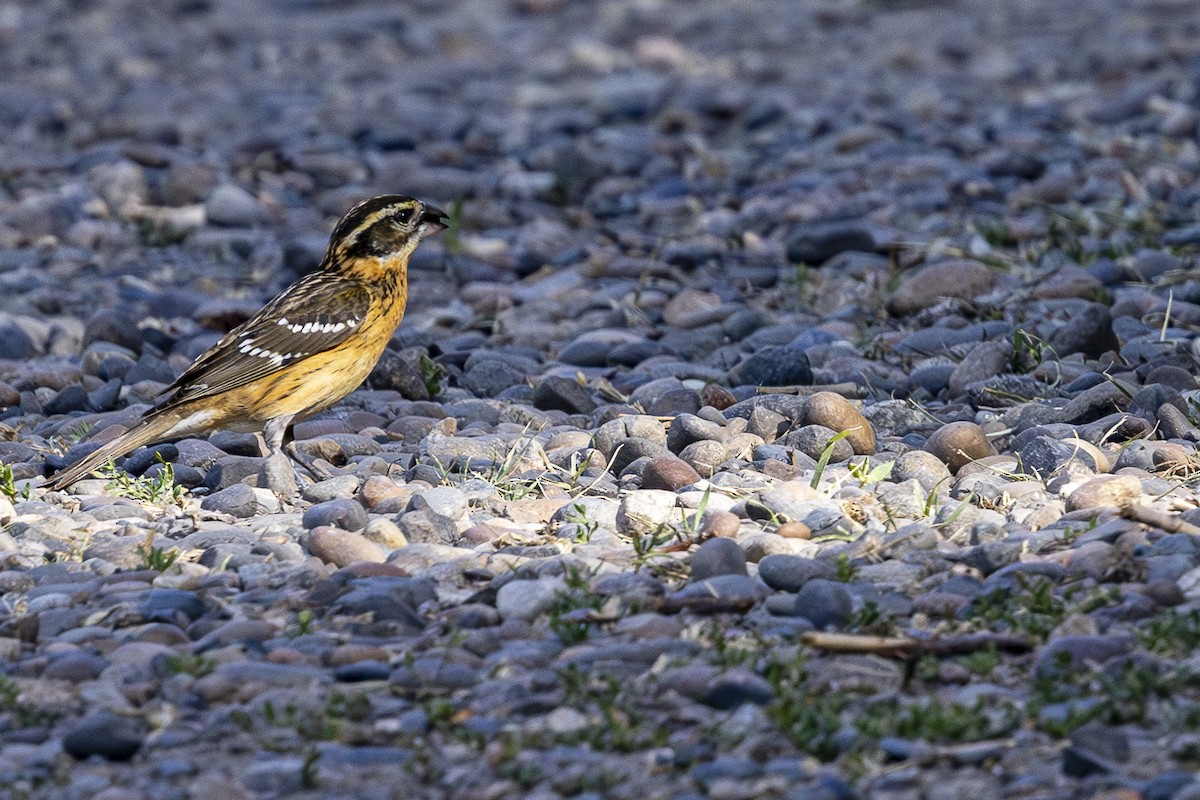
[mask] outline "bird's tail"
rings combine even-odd
[[[178,418],[172,414],[163,414],[145,418],[136,426],[86,456],[73,466],[54,475],[44,487],[53,490],[63,489],[91,472],[98,467],[143,445],[163,438],[164,434],[178,423]]]

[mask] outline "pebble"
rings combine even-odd
[[[206,510],[229,515],[240,518],[247,518],[266,513],[272,513],[280,508],[278,497],[266,489],[258,489],[242,483],[237,483],[206,496],[201,502],[201,507]]]
[[[674,492],[699,481],[701,477],[697,471],[683,459],[668,454],[650,459],[642,473],[642,485],[644,489],[663,490]]]
[[[77,759],[83,760],[93,756],[99,756],[109,761],[128,761],[140,750],[146,737],[144,726],[136,719],[101,711],[92,714],[70,727],[62,739],[62,749]]]
[[[931,435],[924,448],[943,462],[951,473],[957,473],[962,467],[971,462],[995,454],[985,433],[977,424],[970,422],[952,422],[941,427]]]
[[[794,448],[815,461],[821,459],[827,448],[829,452],[828,460],[831,463],[838,463],[846,461],[854,455],[854,449],[847,437],[837,438],[839,432],[823,425],[811,424],[799,427],[782,439],[785,446]]]
[[[629,493],[621,500],[616,513],[615,522],[618,532],[628,535],[643,535],[652,533],[661,527],[675,521],[678,516],[676,495],[671,491],[644,489]]]
[[[1130,475],[1101,475],[1087,481],[1073,491],[1067,498],[1067,511],[1075,511],[1084,509],[1108,507],[1123,508],[1138,503],[1142,497],[1142,486],[1137,477]]]
[[[802,584],[797,593],[795,603],[796,612],[811,621],[814,626],[819,629],[841,626],[849,619],[853,606],[852,598],[844,584],[818,577],[814,577]]]
[[[307,509],[302,516],[302,523],[305,528],[312,529],[325,526],[339,528],[346,531],[359,531],[365,528],[369,520],[366,510],[357,502],[342,498],[338,498],[315,504]]]
[[[996,284],[996,273],[986,265],[976,261],[965,259],[954,259],[928,265],[902,276],[901,281],[888,300],[888,310],[900,317],[913,314],[931,307],[942,297],[972,299],[990,290]]]
[[[817,578],[832,579],[836,573],[833,567],[823,561],[786,554],[767,555],[758,562],[758,574],[761,580],[773,589],[786,592],[797,592],[809,581]]]
[[[694,582],[720,575],[748,575],[745,554],[737,543],[727,538],[714,538],[706,541],[692,554],[690,565],[690,580]]]
[[[386,559],[387,551],[378,544],[362,534],[331,526],[319,525],[311,529],[305,541],[305,548],[312,555],[327,563],[340,567],[344,567],[356,562],[383,563]]]
[[[496,595],[496,608],[502,620],[515,620],[531,622],[547,611],[557,596],[566,590],[566,583],[559,577],[550,577],[536,580],[513,580],[501,586]]]
[[[770,386],[812,385],[813,375],[809,360],[803,349],[793,346],[768,346],[751,355],[729,372],[729,383],[736,385]]]
[[[876,453],[876,437],[874,429],[870,422],[845,398],[832,392],[818,392],[810,396],[804,408],[804,419],[807,424],[823,426],[838,433],[847,432],[845,440],[857,455],[870,455]]]

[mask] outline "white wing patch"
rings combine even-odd
[[[285,354],[276,352],[256,345],[256,341],[252,336],[240,342],[238,348],[240,353],[253,357],[260,357],[271,360],[278,366],[290,359],[303,357],[309,355],[309,353],[303,352],[287,353]]]
[[[287,327],[289,331],[296,334],[325,333],[339,333],[344,330],[356,328],[360,321],[356,319],[327,323],[314,322],[300,323],[292,323],[286,318],[280,318],[277,324]]]

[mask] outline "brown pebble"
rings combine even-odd
[[[873,426],[849,400],[833,392],[817,392],[808,398],[804,407],[803,419],[805,424],[821,425],[837,432],[849,432],[845,438],[857,455],[870,455],[876,452],[876,436]]]
[[[767,476],[782,481],[789,481],[794,479],[800,474],[801,470],[794,466],[775,459],[767,459],[763,462],[762,473]]]
[[[392,563],[380,563],[361,561],[356,561],[333,574],[341,576],[347,574],[356,578],[379,577],[409,577],[409,572]]]
[[[972,298],[991,290],[996,280],[996,272],[982,263],[966,259],[955,259],[929,265],[904,274],[899,285],[888,300],[888,308],[895,315],[904,316],[918,312],[935,304],[945,297]]]
[[[713,408],[719,411],[723,411],[738,401],[728,389],[716,384],[710,383],[705,385],[701,391],[700,396],[702,404]]]
[[[381,517],[372,518],[362,533],[369,540],[389,551],[395,550],[408,545],[407,537],[391,519]]]
[[[411,487],[399,485],[390,477],[382,475],[372,475],[366,479],[360,490],[360,498],[368,509],[374,509],[384,501],[391,498],[409,498],[413,493]]]
[[[278,664],[303,665],[313,663],[313,657],[296,649],[287,647],[277,647],[268,652],[264,657],[265,661]]]
[[[1113,507],[1123,508],[1138,502],[1142,496],[1142,484],[1136,477],[1128,475],[1102,475],[1090,479],[1076,489],[1067,499],[1067,511],[1074,511],[1083,509]]]
[[[492,542],[500,536],[500,532],[488,525],[483,523],[479,523],[467,528],[462,534],[462,539],[471,544],[483,544]]]
[[[990,443],[980,426],[972,422],[960,421],[946,424],[930,436],[924,449],[941,459],[953,474],[971,461],[993,455],[993,451]]]
[[[324,661],[327,666],[333,667],[356,663],[363,661],[373,660],[388,663],[392,655],[384,648],[373,645],[357,643],[348,643],[337,646],[325,656]]]
[[[809,540],[811,536],[811,530],[805,523],[798,521],[789,521],[779,526],[775,533],[784,538]]]
[[[702,315],[720,307],[722,303],[721,297],[712,292],[690,289],[685,289],[669,301],[663,309],[663,319],[669,326],[676,327],[685,326],[688,321],[697,315]]]
[[[968,597],[956,593],[933,591],[915,597],[913,603],[914,610],[935,618],[951,618],[957,615],[969,601]]]
[[[20,392],[9,384],[0,382],[0,406],[5,407],[17,406],[20,402]]]
[[[386,553],[382,548],[359,533],[347,531],[329,526],[318,526],[311,531],[305,541],[307,551],[324,562],[344,567],[358,561],[381,563],[386,560]]]
[[[1170,607],[1182,604],[1187,599],[1176,582],[1168,580],[1160,580],[1146,584],[1143,593],[1148,597],[1161,606]]]
[[[717,470],[718,466],[726,460],[727,454],[726,446],[720,442],[708,440],[703,440],[691,443],[680,452],[679,457],[692,467],[702,477],[711,477]]]
[[[1198,465],[1195,455],[1183,446],[1172,442],[1154,442],[1151,457],[1157,472],[1195,471]]]
[[[700,533],[706,536],[730,538],[737,536],[740,526],[740,519],[734,514],[728,511],[714,510],[705,512],[702,518],[700,528]]]
[[[701,479],[699,473],[690,465],[679,457],[669,454],[651,458],[644,470],[642,480],[642,487],[646,489],[659,489],[671,491],[676,491],[682,487],[695,483]]]

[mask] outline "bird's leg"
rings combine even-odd
[[[293,416],[284,416],[270,419],[264,427],[262,434],[263,442],[267,451],[266,458],[268,462],[280,462],[276,468],[285,470],[291,475],[292,486],[290,491],[283,488],[286,484],[280,484],[277,490],[281,496],[290,495],[294,501],[299,492],[299,486],[310,480],[301,474],[299,467],[304,466],[318,481],[320,477],[298,458],[295,453],[283,447],[283,439]]]
[[[267,457],[271,456],[282,451],[284,438],[288,427],[294,419],[293,415],[288,415],[273,418],[267,421],[263,429],[263,440],[268,450]]]
[[[263,434],[264,440],[272,455],[276,453],[283,452],[294,462],[305,469],[313,479],[322,480],[331,476],[317,465],[314,458],[307,455],[298,450],[293,439],[284,446],[283,441],[286,432],[294,416],[284,416],[269,420],[264,427]]]

